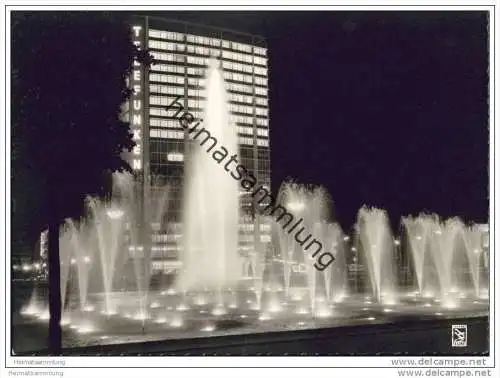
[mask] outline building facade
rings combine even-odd
[[[218,59],[222,68],[228,95],[231,126],[238,128],[239,162],[257,178],[258,184],[270,188],[270,159],[268,93],[268,61],[265,40],[261,37],[228,30],[148,16],[133,17],[132,27],[133,43],[142,48],[148,48],[155,61],[148,69],[135,61],[130,80],[130,86],[134,92],[124,113],[130,123],[136,145],[129,159],[140,183],[140,195],[144,198],[143,213],[151,206],[151,198],[160,199],[168,191],[164,218],[153,220],[144,213],[142,218],[151,221],[152,235],[151,255],[153,271],[168,271],[178,262],[180,243],[182,236],[182,210],[184,174],[184,165],[188,158],[189,139],[172,112],[167,112],[166,107],[178,98],[188,112],[196,118],[203,118],[205,99],[203,95],[205,70],[211,57]],[[261,224],[256,225],[252,217],[255,212],[251,195],[242,189],[240,200],[242,213],[248,216],[240,222],[240,241],[251,243],[255,237],[254,227],[267,231],[270,226]]]

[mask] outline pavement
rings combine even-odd
[[[281,356],[285,355],[296,356],[347,356],[354,355],[375,356],[379,355],[392,356],[453,355],[460,356],[489,355],[489,318],[485,316],[450,319],[414,319],[382,324],[369,324],[287,331],[183,339],[125,343],[110,345],[99,345],[64,349],[64,355],[73,356],[150,356]],[[452,324],[467,325],[467,346],[452,347]],[[47,351],[42,349],[35,352],[25,352],[20,355],[47,355]]]

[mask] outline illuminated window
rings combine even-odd
[[[150,87],[150,92],[153,93],[169,94],[176,95],[184,95],[184,87],[182,86],[167,86],[163,85],[151,84]]]
[[[253,129],[252,127],[244,126],[237,126],[237,129],[238,133],[249,135],[253,135]]]
[[[253,145],[253,138],[245,137],[238,137],[238,140],[240,144],[249,145]]]
[[[256,110],[256,115],[263,116],[267,116],[267,112],[268,112],[267,108],[258,108],[254,109]]]
[[[195,78],[189,77],[188,80],[188,84],[194,86],[198,86],[203,87],[205,84],[205,79],[201,78]]]
[[[151,127],[158,127],[169,128],[178,129],[180,126],[178,119],[160,119],[151,117],[150,119],[150,123]]]
[[[267,49],[262,47],[259,47],[255,46],[254,49],[254,53],[258,55],[263,55],[265,56],[267,52]]]
[[[169,111],[165,110],[165,107],[158,108],[154,107],[150,107],[150,115],[153,116],[157,116],[168,117],[172,115],[172,111],[168,112]],[[170,103],[176,99],[174,98],[175,99],[170,99],[168,103]]]
[[[267,78],[263,77],[260,77],[256,76],[255,79],[255,84],[265,86],[267,86]]]
[[[154,38],[161,38],[161,32],[159,30],[149,29],[148,32],[149,37]]]
[[[267,68],[263,67],[258,67],[257,65],[255,68],[254,66],[254,70],[255,74],[265,76],[267,76]]]
[[[190,75],[202,75],[204,74],[204,70],[202,68],[188,67],[187,69],[187,73]]]
[[[268,147],[269,145],[269,144],[268,140],[261,139],[257,139],[257,145],[260,146]]]
[[[184,57],[182,54],[178,54],[164,53],[155,51],[151,51],[151,55],[157,60],[170,61],[174,62],[183,63],[184,61]]]
[[[230,101],[239,102],[248,104],[252,104],[253,102],[253,97],[251,96],[239,94],[231,93],[230,92],[229,97]]]
[[[175,130],[161,130],[154,129],[150,130],[150,137],[154,138],[171,139],[176,139],[180,140],[184,139],[184,133],[183,131]],[[182,160],[172,160],[174,159],[178,159],[180,158],[174,156],[172,159],[169,156],[168,160],[173,161],[184,161]],[[180,127],[178,123],[177,121],[178,128],[179,127]]]
[[[268,126],[268,120],[263,118],[256,118],[256,124],[259,126]]]
[[[240,123],[253,125],[253,117],[240,115],[238,114],[232,114],[231,117],[231,121],[234,123]]]
[[[271,229],[271,225],[269,224],[260,224],[260,230],[263,231],[270,231]],[[265,187],[267,186],[262,186],[265,188],[268,190],[270,189]]]
[[[267,88],[261,87],[255,87],[255,94],[265,96],[267,96]]]
[[[206,65],[208,64],[208,60],[207,58],[199,57],[189,56],[187,57],[187,61],[189,64],[200,65]]]
[[[259,236],[261,237],[260,238],[261,242],[271,242],[271,236],[267,234],[263,234]]]
[[[193,99],[189,99],[188,102],[188,107],[191,108],[203,109],[205,106],[205,100]]]
[[[257,135],[259,136],[268,137],[269,133],[267,129],[265,129],[257,128]]]
[[[167,154],[167,158],[169,161],[173,161],[182,162],[184,159],[184,155],[181,153],[176,152],[172,152]]]
[[[267,64],[267,59],[263,57],[261,57],[255,56],[254,59],[254,63],[258,65],[266,66]]]
[[[268,102],[267,98],[257,97],[256,98],[256,103],[257,105],[266,106],[267,108]]]
[[[243,92],[248,93],[252,93],[252,86],[247,85],[243,84],[233,83],[229,83],[225,84],[227,85],[229,91]]]
[[[210,49],[210,55],[217,58],[220,57],[221,53],[220,50],[216,49]]]
[[[176,98],[175,97],[161,96],[155,96],[151,95],[149,99],[150,101],[150,105],[160,105],[164,106],[168,105],[173,102]]]
[[[233,112],[248,114],[253,114],[253,107],[244,105],[234,104],[230,104],[230,110]]]

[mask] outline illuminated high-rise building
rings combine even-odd
[[[143,195],[161,196],[168,189],[168,199],[166,215],[160,224],[151,224],[153,234],[151,250],[153,271],[169,271],[179,258],[182,233],[182,204],[185,164],[189,139],[172,112],[165,108],[179,97],[184,109],[197,118],[202,118],[206,100],[203,96],[205,70],[211,57],[218,59],[222,68],[228,95],[231,126],[237,127],[239,148],[239,162],[257,178],[257,184],[270,188],[270,165],[268,87],[268,61],[265,40],[259,36],[223,29],[147,16],[138,16],[133,19],[132,30],[133,42],[140,47],[149,49],[156,62],[148,69],[135,62],[129,84],[135,91],[126,110],[137,146],[131,153],[130,162],[141,182]],[[242,213],[252,214],[254,205],[251,195],[242,188],[240,201]],[[240,242],[254,238],[253,221],[240,224],[242,231]],[[268,235],[268,226],[260,224],[260,228]]]

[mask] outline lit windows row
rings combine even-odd
[[[154,129],[150,130],[150,137],[153,138],[174,139],[184,139],[184,133],[183,131],[171,130],[159,130]],[[178,160],[181,161],[183,160]]]
[[[153,116],[158,116],[167,117],[172,115],[172,112],[167,112],[164,107],[159,108],[151,107],[150,108],[150,115]]]
[[[256,118],[256,122],[257,126],[266,126],[267,128],[268,124],[268,119],[260,118]]]
[[[208,63],[209,58],[198,57],[192,56],[187,56],[187,63],[190,64],[205,66],[209,64]]]
[[[260,55],[266,55],[266,48],[255,46],[254,47],[254,53]]]
[[[247,44],[229,41],[227,40],[222,40],[222,47],[225,48],[232,49],[244,52],[251,53],[253,47],[253,51],[257,54],[262,55],[266,55],[266,49],[262,47],[254,46]],[[166,39],[174,41],[184,41],[184,34],[175,32],[156,30],[158,29],[149,29],[149,37],[159,39]],[[202,36],[190,34],[185,35],[187,42],[218,47],[221,46],[221,40],[217,38],[211,38],[206,36]]]
[[[255,87],[255,94],[265,96],[267,96],[267,88],[261,87]]]
[[[162,39],[166,39],[178,41],[183,41],[184,39],[184,34],[175,32],[166,31],[162,31],[154,29],[149,29],[148,33],[149,37],[154,38]]]
[[[259,136],[268,137],[269,135],[269,133],[267,129],[265,129],[257,128],[257,135]]]
[[[244,103],[251,104],[253,103],[253,96],[238,94],[233,93],[229,93],[229,100],[231,101]]]
[[[250,135],[253,135],[253,129],[252,127],[244,126],[237,126],[237,129],[238,133]]]
[[[164,42],[152,40],[149,40],[148,44],[151,49],[165,50],[172,51],[184,51],[185,44],[178,44],[171,42]]]
[[[261,243],[262,242],[271,242],[272,238],[271,239],[271,235],[266,235],[264,234],[260,236]]]
[[[157,235],[152,235],[152,241],[156,243],[163,243],[170,242],[174,242],[178,240],[183,236],[179,234],[155,234]]]
[[[184,63],[184,55],[180,54],[164,53],[155,51],[151,51],[151,55],[152,55],[154,59],[159,60],[176,62],[180,63]]]
[[[185,92],[183,87],[175,86],[167,86],[151,84],[150,87],[150,93],[158,93],[175,95],[179,95],[183,96]],[[232,93],[229,93],[229,100],[233,102],[238,102],[253,105],[253,97],[248,95],[244,95]],[[159,96],[150,96],[150,104],[155,105],[168,105],[171,101]],[[205,91],[200,89],[194,89],[188,88],[188,96],[203,99],[205,98]],[[257,105],[267,106],[267,99],[263,98],[255,98]]]
[[[203,87],[205,84],[205,80],[204,78],[200,78],[188,77],[188,84],[194,86],[198,86]]]
[[[153,127],[157,127],[174,128],[179,128],[181,127],[179,122],[178,119],[168,119],[150,118],[150,126]]]
[[[256,115],[261,116],[266,116],[268,115],[268,111],[267,108],[262,108],[256,107],[258,108],[255,108]]]
[[[194,119],[198,120],[203,118],[203,110],[196,110],[192,108],[188,108],[189,112],[193,115]]]
[[[154,138],[173,139],[183,139],[184,135],[183,131],[175,130],[163,130],[151,129],[150,132],[150,137]],[[161,125],[164,127],[179,128],[179,121],[170,119],[168,120],[151,120],[151,127],[159,127],[158,121],[166,122]],[[253,136],[254,132],[252,127],[246,126],[237,126],[237,132],[241,134],[249,135]],[[257,134],[264,137],[268,136],[268,131],[261,129],[257,129]]]
[[[175,100],[170,97],[164,96],[150,96],[149,101],[150,99],[150,105],[163,105],[165,106],[170,104]]]
[[[184,156],[182,153],[176,152],[172,152],[167,154],[167,160],[169,161],[173,161],[180,162],[184,161]]]
[[[228,69],[241,72],[252,73],[253,71],[253,67],[254,66],[245,64],[239,63],[234,62],[222,61],[222,66],[224,69]]]
[[[188,67],[187,69],[187,73],[190,75],[197,75],[201,76],[205,74],[205,70],[204,68],[192,67]]]
[[[231,121],[234,123],[238,123],[253,124],[253,117],[249,116],[237,115],[231,115]]]
[[[150,80],[153,81],[163,82],[175,84],[183,85],[185,80],[183,76],[173,75],[169,75],[152,73],[150,75]]]
[[[265,86],[267,87],[267,78],[263,77],[257,77],[259,76],[255,77],[255,84]]]
[[[232,112],[242,113],[247,114],[253,114],[253,110],[254,108],[250,106],[235,104],[229,104],[230,110]]]
[[[184,87],[178,86],[169,86],[152,84],[150,86],[150,92],[155,93],[169,94],[176,95],[184,95]]]
[[[203,36],[199,36],[190,34],[187,34],[186,37],[187,42],[201,44],[215,46],[220,46],[220,40],[216,38],[212,38]]]
[[[257,146],[259,146],[268,147],[269,145],[269,141],[267,140],[261,139],[257,139]]]
[[[176,65],[156,64],[152,64],[151,66],[151,70],[156,71],[168,72],[173,73],[184,74],[184,66]]]
[[[188,91],[188,96],[193,97],[204,97],[204,91],[200,89],[195,89],[189,88]]]
[[[265,76],[267,76],[267,67],[263,67],[255,66],[254,69],[254,73],[258,75]]]
[[[218,57],[220,56],[220,50],[218,49],[211,49],[207,47],[188,45],[186,47],[186,51],[189,53],[201,55],[211,56]]]
[[[188,99],[188,107],[190,108],[194,108],[203,109],[205,106],[206,101],[205,100],[195,99]]]
[[[224,71],[223,75],[226,80],[230,80],[248,83],[252,84],[253,79],[252,75],[248,75],[244,74],[231,72],[227,71]]]
[[[150,115],[155,116],[168,117],[172,115],[172,112],[167,112],[163,106],[170,104],[175,100],[175,98],[164,96],[150,96],[150,104],[152,105],[150,109]],[[188,107],[195,118],[199,118],[201,116],[201,112],[194,113],[195,111],[190,109],[204,109],[206,102],[204,99],[188,99]],[[245,105],[236,104],[228,104],[231,112],[247,114],[253,114],[254,107]],[[256,115],[268,117],[268,108],[260,108],[256,107],[255,110]],[[267,119],[256,118],[256,124],[259,126],[268,126],[268,122]],[[251,117],[248,117],[235,122],[247,123]],[[153,106],[162,106],[159,109]]]
[[[265,66],[267,65],[267,59],[263,57],[261,57],[255,56],[254,59],[254,63],[258,65]]]
[[[253,138],[249,137],[238,137],[238,140],[239,144],[249,145],[253,145]]]
[[[233,91],[240,92],[248,93],[252,94],[253,92],[253,87],[248,85],[236,83],[226,83],[226,87],[229,91]]]
[[[253,232],[254,230],[254,224],[252,223],[241,223],[243,224],[239,224],[239,229],[242,231]],[[260,224],[260,230],[263,231],[270,231],[271,229],[271,225],[269,224]],[[244,193],[249,193],[246,191],[244,191]]]
[[[222,54],[222,58],[225,59],[229,59],[243,62],[252,64],[253,60],[253,56],[251,55],[223,50]]]
[[[256,97],[255,100],[257,105],[264,106],[266,106],[267,108],[268,102],[267,98],[260,97]]]
[[[228,69],[243,72],[250,73],[254,72],[254,68],[252,65],[252,56],[248,56],[244,54],[232,53],[224,51],[223,54],[223,58],[238,60],[246,63],[231,62],[223,60],[222,64],[224,69]],[[170,61],[182,63],[184,62],[184,54],[167,53],[165,52],[151,51],[151,53],[156,60]],[[205,66],[208,65],[208,58],[187,55],[187,63],[192,64]],[[253,55],[253,60],[255,64],[266,66],[267,62],[267,59]],[[267,76],[267,68],[263,67],[255,66],[255,74],[263,76]],[[209,55],[207,54],[201,54],[201,52],[206,52],[205,50],[198,52],[195,48],[191,52],[203,55]],[[212,50],[212,55],[218,56],[217,50]]]
[[[252,51],[252,45],[245,44],[236,42],[231,42],[230,44],[230,48],[240,51],[248,53],[251,53]]]

